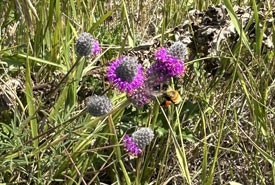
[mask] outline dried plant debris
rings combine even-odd
[[[189,20],[187,20],[182,24],[176,27],[172,32],[174,33],[176,40],[179,40],[188,45],[189,49],[191,50],[189,58],[192,60],[195,57],[217,56],[222,52],[226,51],[228,47],[234,46],[239,37],[224,5],[218,5],[216,6],[211,6],[205,11],[201,12],[197,10],[193,10],[189,11]],[[244,30],[247,30],[247,35],[250,40],[256,39],[255,28],[255,22],[253,22],[249,25],[249,20],[253,15],[254,11],[249,7],[241,7],[235,6],[234,9],[238,18],[239,22],[241,22]],[[268,10],[263,8],[259,10],[260,29],[264,28],[263,27],[263,21],[266,20],[266,28],[264,31],[262,44],[268,49],[274,48],[274,45],[272,41],[272,23],[273,19],[265,19],[268,12]],[[205,66],[206,71],[213,73],[220,65],[220,60],[215,58],[211,59],[205,60],[206,68]],[[275,8],[272,13],[275,14]],[[228,44],[228,46],[225,44],[225,40]]]
[[[218,5],[216,6],[210,6],[206,11],[202,12],[197,10],[193,10],[189,11],[189,15],[190,19],[185,21],[182,25],[180,25],[174,29],[176,39],[180,40],[184,43],[188,44],[188,47],[194,51],[197,55],[204,56],[213,56],[218,55],[220,46],[222,41],[226,39],[231,37],[236,34],[234,27],[231,23],[230,19],[226,11],[226,6]],[[190,34],[190,30],[192,30]]]
[[[194,31],[194,35],[193,44],[196,44],[196,48],[201,52],[206,55],[213,55],[211,56],[217,55],[219,51],[219,47],[222,41],[229,37],[230,37],[235,34],[234,26],[231,23],[227,16],[226,11],[224,6],[218,6],[214,7],[210,6],[206,12],[199,12],[195,11],[191,12],[190,11],[191,19],[193,19],[192,27]],[[198,17],[200,19],[195,19]]]
[[[21,90],[23,89],[23,83],[19,80],[15,79],[11,79],[9,80],[0,86],[1,91],[0,92],[0,111],[8,110],[12,108],[14,104],[17,100],[17,93]]]
[[[263,29],[264,22],[266,19],[266,28],[264,31],[263,35],[263,39],[262,44],[268,48],[270,49],[274,48],[274,45],[272,41],[272,20],[275,24],[275,20],[273,19],[269,19],[266,17],[268,14],[268,10],[266,7],[258,9],[258,12],[260,23],[259,25],[261,30]],[[235,13],[236,12],[238,19],[242,21],[243,27],[245,30],[248,26],[248,37],[251,39],[256,39],[255,26],[255,21],[253,21],[249,26],[249,19],[253,16],[254,10],[250,7],[243,7],[235,6],[234,9]],[[275,12],[275,7],[272,11],[273,16],[274,18]]]
[[[222,41],[232,38],[236,38],[237,33],[231,20],[226,10],[225,6],[221,5],[211,6],[205,11],[201,12],[197,10],[193,10],[189,11],[190,21],[186,21],[181,25],[174,30],[178,36],[176,37],[180,40],[188,41],[191,40],[189,47],[206,56],[213,56],[219,54],[221,47]],[[242,23],[244,29],[248,24],[249,19],[253,16],[253,10],[249,7],[234,7],[235,11],[240,22]],[[267,19],[267,28],[263,36],[263,44],[268,48],[275,48],[272,42],[271,33],[272,33],[271,29],[272,19]],[[252,22],[248,30],[249,36],[251,38],[255,38],[255,27]],[[267,9],[260,9],[259,14],[261,20],[265,20],[265,14],[267,13]],[[187,34],[189,26],[190,24],[194,35],[191,39],[191,34]],[[233,42],[237,39],[227,40]],[[259,26],[262,27],[262,24]]]

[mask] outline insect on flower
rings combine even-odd
[[[164,105],[165,107],[169,107],[173,102],[176,105],[180,103],[182,100],[181,96],[177,90],[172,89],[172,87],[168,86],[165,92],[164,91],[164,95],[165,101],[161,104]]]

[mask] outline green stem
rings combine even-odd
[[[123,173],[127,185],[131,185],[131,182],[125,167],[121,159],[121,153],[118,140],[114,124],[112,118],[111,114],[110,116],[109,114],[108,121],[110,132],[112,135],[113,133],[113,136],[111,140],[113,142],[111,143],[117,146],[114,148],[116,156],[116,158],[117,158]]]

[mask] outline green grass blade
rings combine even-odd
[[[29,115],[34,115],[36,111],[35,104],[35,99],[33,95],[33,89],[31,75],[31,70],[29,58],[27,56],[25,66],[26,64],[26,77],[25,75],[26,82],[25,84],[26,88],[25,95],[26,95],[28,111]],[[36,117],[30,120],[31,137],[34,138],[38,136],[38,125]],[[42,176],[40,169],[39,171],[40,165],[39,153],[37,153],[35,157],[36,157],[38,170],[38,178]],[[39,142],[38,139],[34,139],[36,140],[33,140],[33,145],[34,149],[37,149],[38,147]],[[28,48],[28,54],[29,52],[29,46]]]
[[[115,9],[109,11],[104,15],[95,23],[88,29],[88,32],[93,33],[99,26],[100,25],[110,16],[111,16]]]
[[[127,9],[127,8],[126,4],[124,0],[122,0],[122,7],[125,14],[126,21],[126,25],[128,29],[129,35],[128,40],[129,38],[129,45],[132,47],[136,46],[135,45],[134,33],[132,32],[134,32],[131,28],[131,26],[129,16]]]
[[[230,86],[228,98],[227,97],[225,108],[224,110],[226,110],[223,115],[220,125],[219,130],[219,135],[217,145],[215,152],[212,166],[209,173],[210,173],[206,183],[204,184],[207,185],[211,185],[213,182],[215,172],[215,168],[218,158],[219,151],[222,138],[223,132],[224,127],[226,119],[226,115],[230,101],[232,92],[233,86],[235,79],[237,68],[237,60],[236,62],[234,72],[232,77]]]
[[[259,19],[258,11],[257,7],[256,2],[255,0],[252,0],[252,4],[254,12],[255,23],[256,35],[256,53],[259,57],[260,56],[262,43],[263,35],[264,34],[261,34],[260,24]]]
[[[181,147],[177,140],[177,138],[175,132],[172,127],[170,122],[166,115],[164,110],[163,107],[160,107],[164,115],[168,125],[171,132],[171,134],[176,151],[177,157],[180,162],[180,165],[183,173],[183,177],[185,177],[188,184],[192,184],[191,177],[189,171],[186,157],[185,150],[184,146]],[[159,106],[160,104],[160,103],[158,99],[157,99]]]
[[[202,170],[202,176],[201,174],[202,178],[201,182],[203,185],[206,181],[207,177],[207,173],[208,153],[207,139],[206,126],[205,116],[202,110],[201,111],[201,106],[199,106],[202,120],[203,128],[204,137],[203,141],[204,145],[203,149],[203,153]]]
[[[241,34],[241,40],[246,47],[249,51],[252,56],[254,57],[254,55],[251,49],[246,35],[245,34],[245,33],[238,20],[235,12],[234,11],[231,3],[230,0],[223,0],[224,4],[225,5],[230,17],[233,24],[234,24],[235,28],[237,31],[240,36]]]
[[[42,59],[36,57],[28,56],[24,54],[18,54],[18,56],[24,58],[24,59],[28,58],[28,60],[30,60],[36,63],[37,61],[37,63],[46,64],[52,66],[57,67],[61,69],[63,70],[61,71],[65,70],[65,66],[61,64],[59,64],[52,62]]]
[[[112,119],[111,114],[108,118],[108,120],[110,132],[112,135],[112,141],[114,145],[118,145],[114,148],[116,156],[123,173],[127,185],[131,185],[131,181],[127,171],[122,161],[121,157],[121,153],[118,140],[116,132],[114,125],[114,123]]]

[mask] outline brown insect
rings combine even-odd
[[[168,87],[164,93],[164,95],[165,101],[161,104],[164,105],[165,107],[169,107],[173,102],[176,105],[180,103],[182,100],[181,96],[178,91],[173,89],[169,86]]]

